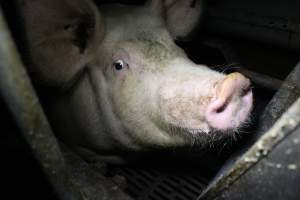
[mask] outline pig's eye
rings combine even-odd
[[[126,64],[121,60],[117,60],[114,64],[114,68],[119,71],[120,70],[124,69],[124,68]]]

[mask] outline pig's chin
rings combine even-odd
[[[191,126],[182,124],[178,125],[173,124],[169,124],[169,130],[171,130],[170,135],[175,135],[173,134],[179,135],[177,134],[182,135],[182,137],[191,139],[193,142],[197,141],[201,141],[206,138],[206,139],[210,139],[219,140],[229,138],[233,136],[235,135],[233,134],[239,133],[240,129],[241,129],[248,126],[250,121],[249,118],[244,119],[246,120],[240,122],[234,126],[232,126],[224,128],[216,128],[212,126],[211,126],[207,123],[202,123],[202,125],[200,126]],[[200,142],[201,145],[203,145],[203,142]]]

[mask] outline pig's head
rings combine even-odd
[[[23,5],[25,16],[30,54],[32,62],[31,69],[42,83],[50,86],[67,89],[63,94],[55,96],[52,117],[64,140],[76,147],[87,149],[103,154],[112,155],[125,150],[142,150],[157,147],[166,147],[187,146],[192,144],[196,141],[200,146],[204,146],[212,136],[230,136],[230,132],[239,128],[247,119],[252,106],[252,94],[249,80],[238,73],[226,75],[213,71],[202,65],[195,65],[174,42],[174,37],[184,36],[190,32],[198,20],[200,14],[198,3],[195,8],[190,8],[190,1],[181,0],[173,1],[163,1],[157,0],[149,1],[142,7],[115,5],[102,5],[99,10],[92,2],[85,0],[66,0],[62,1],[38,0],[30,0]]]

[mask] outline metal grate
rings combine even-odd
[[[125,191],[135,199],[138,200],[192,200],[197,198],[207,185],[208,181],[203,178],[203,174],[201,175],[196,175],[191,172],[187,172],[178,174],[178,172],[170,172],[162,171],[154,169],[145,169],[123,168],[119,168],[115,170],[115,174],[122,176],[126,178],[126,187]]]

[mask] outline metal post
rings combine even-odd
[[[4,18],[2,10],[0,7],[0,91],[3,97],[15,119],[25,139],[30,146],[35,157],[41,165],[52,184],[59,197],[63,200],[81,200],[85,199],[79,189],[75,187],[68,175],[63,156],[56,139],[53,134],[51,129],[32,86],[29,78],[22,63],[11,36]]]

